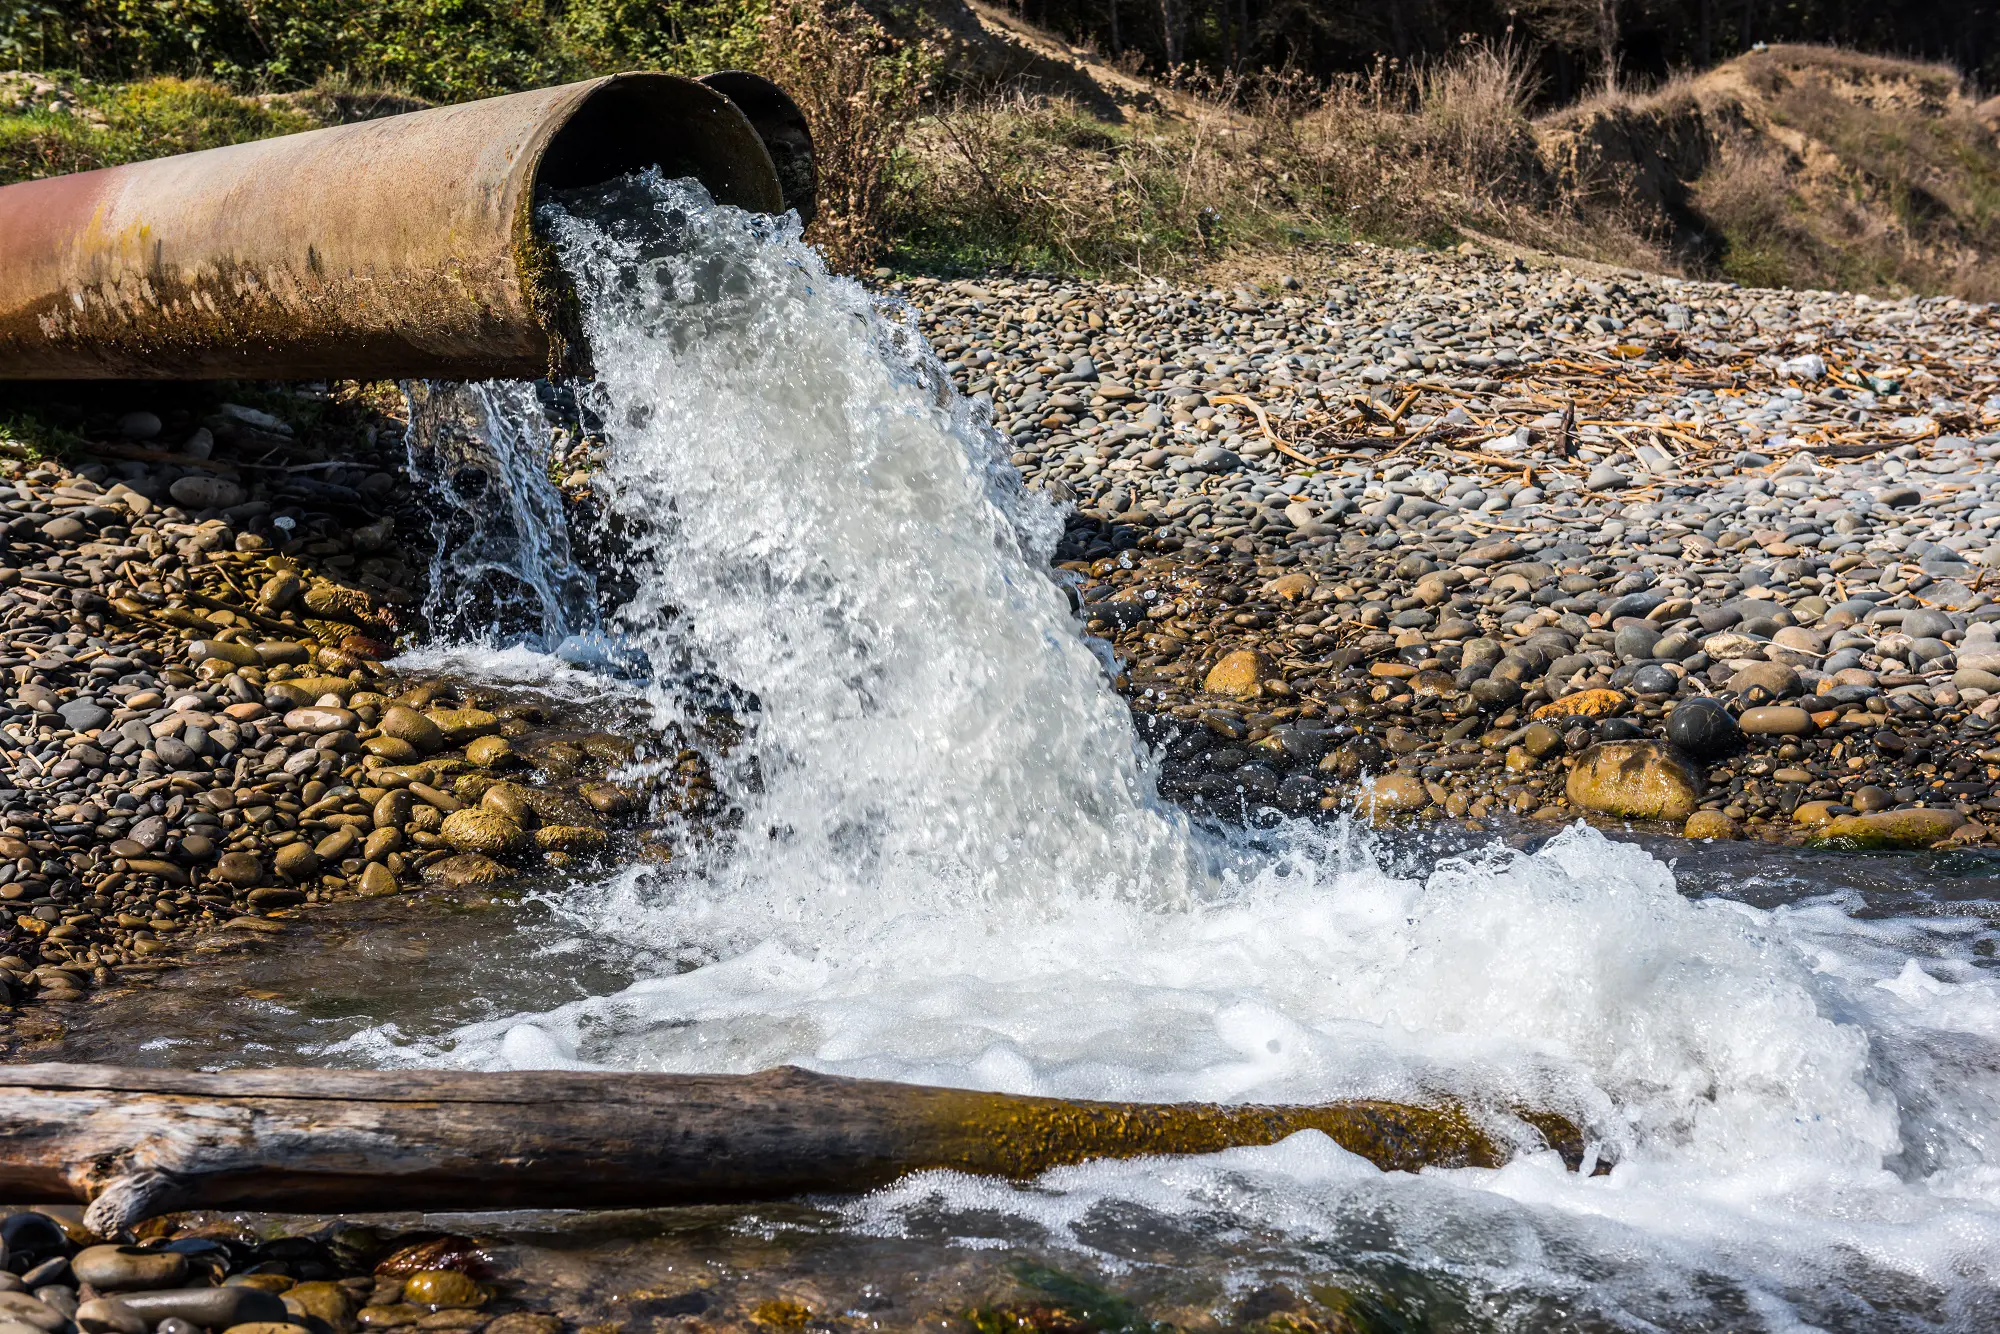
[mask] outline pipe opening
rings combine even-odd
[[[613,77],[589,94],[565,121],[544,150],[534,175],[535,194],[584,187],[657,165],[668,178],[687,176],[698,178],[717,201],[753,211],[776,212],[784,208],[766,150],[751,125],[725,94],[689,80],[662,75],[630,74]]]

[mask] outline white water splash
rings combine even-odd
[[[892,1231],[939,1210],[964,1221],[1006,1212],[1076,1244],[1107,1201],[1278,1241],[1306,1269],[1327,1244],[1367,1245],[1500,1293],[1575,1294],[1634,1328],[1978,1328],[1993,1312],[2000,1211],[2000,988],[1967,955],[1964,923],[1858,923],[1825,906],[1769,912],[1680,896],[1667,869],[1637,849],[1576,828],[1531,857],[1501,850],[1403,880],[1376,868],[1365,839],[1292,827],[1264,854],[1199,836],[1157,798],[1120,703],[1043,568],[1056,520],[1000,463],[1003,444],[947,386],[918,338],[820,265],[787,225],[711,206],[694,186],[651,181],[553,218],[553,233],[583,296],[609,441],[604,500],[627,533],[635,595],[615,627],[653,663],[652,702],[662,725],[695,710],[679,684],[705,672],[752,702],[750,743],[719,775],[745,816],[743,834],[715,854],[571,889],[563,905],[585,934],[639,944],[673,966],[615,995],[460,1029],[443,1041],[391,1049],[378,1030],[350,1051],[481,1066],[752,1070],[788,1061],[842,1073],[1086,1097],[1303,1101],[1358,1095],[1546,1105],[1581,1117],[1619,1163],[1610,1177],[1576,1177],[1542,1156],[1503,1168],[1388,1180],[1316,1137],[1179,1164],[1109,1164],[1052,1174],[1031,1189],[927,1175],[853,1206],[854,1226]]]
[[[514,382],[459,384],[426,382],[407,385],[409,471],[432,503],[434,549],[422,613],[435,641],[553,646],[596,627],[595,580],[573,557],[562,499],[548,474],[555,435],[533,385]]]

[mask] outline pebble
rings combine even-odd
[[[141,1291],[176,1286],[186,1278],[187,1258],[174,1252],[147,1251],[133,1246],[99,1245],[86,1248],[71,1259],[71,1267],[79,1281],[103,1292]]]
[[[1641,276],[1597,278],[1492,259],[1348,246],[1316,282],[1275,292],[1004,278],[899,283],[962,389],[988,400],[1028,484],[1076,503],[1057,560],[1078,579],[1092,631],[1114,641],[1141,725],[1168,753],[1162,789],[1176,800],[1227,815],[1249,800],[1333,813],[1361,802],[1360,775],[1387,766],[1418,780],[1446,817],[1570,807],[1567,776],[1609,722],[1683,750],[1714,818],[1760,836],[1804,836],[1791,810],[1877,786],[1893,805],[2000,811],[2000,639],[1981,571],[2000,567],[2000,398],[1983,378],[2000,347],[1983,305],[1762,291]],[[1337,734],[1325,767],[1265,741],[1313,719]],[[1564,733],[1561,752],[1530,753],[1519,729],[1538,720]],[[1276,448],[1232,395],[1256,401],[1293,455]],[[1614,716],[1588,717],[1597,690],[1625,697]],[[1261,768],[1217,767],[1243,746],[1262,750]],[[1398,728],[1418,739],[1408,751],[1385,744]],[[1619,363],[1616,380],[1572,366]],[[1809,355],[1784,344],[1794,334],[1816,340]]]

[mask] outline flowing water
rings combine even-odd
[[[1361,831],[1287,824],[1252,835],[1199,830],[1155,796],[1151,764],[1047,565],[1060,517],[1004,467],[1005,443],[948,384],[912,327],[821,267],[788,223],[712,206],[695,186],[642,177],[547,210],[544,220],[579,288],[600,378],[587,405],[606,435],[599,500],[622,553],[604,639],[645,669],[599,685],[667,729],[725,701],[746,721],[742,743],[714,757],[718,783],[743,820],[735,836],[662,866],[558,886],[445,935],[426,965],[366,962],[320,1010],[234,1011],[253,1061],[285,1048],[342,1063],[751,1071],[786,1061],[846,1074],[1095,1098],[1308,1101],[1357,1096],[1549,1106],[1584,1121],[1614,1172],[1582,1177],[1541,1153],[1503,1167],[1386,1176],[1316,1135],[1205,1158],[1068,1168],[1027,1186],[927,1173],[866,1198],[817,1204],[807,1231],[844,1240],[850,1264],[891,1245],[949,1258],[1018,1250],[1075,1256],[1139,1285],[1206,1273],[1212,1298],[1342,1274],[1431,1295],[1404,1309],[1414,1328],[1971,1329],[2000,1327],[2000,982],[1993,968],[1991,865],[1959,861],[1700,854],[1678,872],[1655,850],[1576,827],[1539,846],[1390,852]],[[548,430],[526,389],[476,390],[497,436],[519,441]],[[575,692],[588,673],[520,648],[494,669]],[[575,589],[541,612],[544,646],[587,626]],[[552,551],[547,512],[522,521]]]

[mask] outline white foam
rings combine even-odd
[[[1655,859],[1579,826],[1530,856],[1499,849],[1403,879],[1379,869],[1365,835],[1292,826],[1248,844],[1201,836],[1158,800],[1120,703],[1042,568],[1055,520],[998,462],[1004,444],[952,395],[907,329],[884,319],[780,226],[708,205],[687,186],[647,186],[679,249],[647,248],[629,228],[564,220],[555,233],[583,293],[610,441],[606,501],[628,527],[634,597],[615,627],[654,664],[650,698],[663,721],[688,710],[678,683],[712,672],[754,701],[749,744],[718,762],[720,781],[746,816],[743,835],[716,852],[570,889],[560,904],[577,931],[676,962],[619,993],[417,1040],[379,1029],[347,1048],[374,1058],[508,1068],[573,1066],[744,1072],[786,1062],[857,1075],[1073,1096],[1290,1101],[1366,1096],[1551,1107],[1581,1119],[1619,1165],[1608,1178],[1568,1175],[1546,1154],[1501,1168],[1388,1179],[1315,1136],[1192,1162],[1100,1165],[1057,1172],[1028,1188],[928,1174],[853,1206],[854,1227],[895,1230],[921,1212],[1008,1213],[1079,1245],[1081,1219],[1111,1200],[1311,1247],[1376,1219],[1400,1256],[1497,1285],[1583,1291],[1648,1320],[1670,1315],[1690,1274],[1726,1274],[1771,1328],[1839,1307],[1848,1289],[1934,1288],[1944,1324],[1961,1324],[2000,1255],[2000,989],[1969,957],[1965,922],[1859,923],[1826,902],[1773,912],[1683,897]]]

